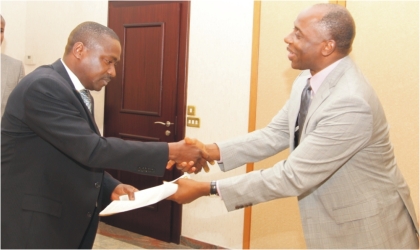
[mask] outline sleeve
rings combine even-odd
[[[118,180],[112,177],[109,173],[105,171],[104,174],[104,179],[102,183],[102,188],[103,186],[102,192],[103,190],[102,199],[102,204],[103,208],[102,209],[109,205],[111,202],[111,197],[112,193],[116,187],[118,185],[122,183],[118,181]]]
[[[356,96],[347,96],[342,98],[338,98],[319,114],[316,123],[312,124],[313,129],[290,155],[287,160],[283,160],[269,168],[230,178],[220,180],[218,184],[228,211],[240,208],[244,206],[253,205],[274,199],[301,195],[322,183],[332,175],[360,150],[364,148],[370,139],[372,132],[372,116],[370,107],[367,103]],[[237,157],[243,157],[241,152]]]
[[[57,77],[50,76],[39,78],[32,82],[25,91],[23,96],[25,112],[24,117],[24,121],[27,126],[39,136],[72,159],[90,168],[113,169],[123,170],[141,174],[156,176],[163,176],[168,158],[168,144],[165,142],[150,142],[128,141],[117,138],[104,138],[97,134],[92,128],[83,110],[82,104],[70,88]]]
[[[281,109],[268,125],[264,128],[225,142],[217,143],[223,163],[224,164],[218,164],[222,171],[228,171],[247,163],[259,161],[280,152],[289,147],[289,140],[290,138],[288,120],[288,102],[286,102],[285,106]]]
[[[22,62],[20,62],[20,67],[18,81],[19,83],[21,79],[25,76],[24,67]]]

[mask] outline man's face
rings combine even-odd
[[[287,50],[289,51],[288,58],[291,62],[292,68],[301,70],[310,69],[314,73],[318,72],[318,63],[322,56],[321,52],[324,39],[322,33],[317,26],[317,22],[322,18],[323,14],[321,11],[310,9],[300,13],[294,24],[294,29],[289,35],[284,38],[284,40],[288,45]]]
[[[80,62],[79,68],[82,74],[78,75],[80,80],[86,89],[100,91],[103,87],[107,85],[111,79],[111,78],[116,76],[115,64],[120,60],[121,49],[121,45],[117,40],[110,38],[106,37],[97,44],[90,46],[89,48],[85,47],[86,51],[82,55]]]
[[[5,23],[4,19],[2,17],[1,19],[1,40],[0,44],[2,44],[4,37]]]

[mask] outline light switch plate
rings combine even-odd
[[[199,118],[191,117],[187,117],[187,126],[190,127],[195,127],[199,128],[200,126],[200,120]]]
[[[195,116],[195,106],[187,106],[187,115]]]

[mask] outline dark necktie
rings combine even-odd
[[[312,89],[310,85],[310,78],[308,78],[307,83],[305,87],[302,92],[301,99],[301,103],[298,118],[298,124],[299,128],[297,132],[297,136],[296,134],[294,135],[298,137],[296,139],[296,148],[298,144],[299,144],[303,128],[306,118],[308,111],[312,98],[311,93]]]
[[[84,89],[79,91],[82,98],[84,102],[88,108],[91,113],[92,114],[93,114],[92,111],[92,97],[89,91],[90,90]]]

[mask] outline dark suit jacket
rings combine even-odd
[[[126,141],[116,138],[102,138],[93,119],[71,81],[61,61],[59,60],[51,65],[42,66],[26,76],[10,95],[1,124],[1,248],[78,248],[93,216],[97,216],[98,210],[104,202],[109,202],[111,192],[119,182],[107,174],[103,175],[106,168],[123,170],[146,175],[163,176],[168,158],[168,144],[163,142],[154,142],[150,143]]]

